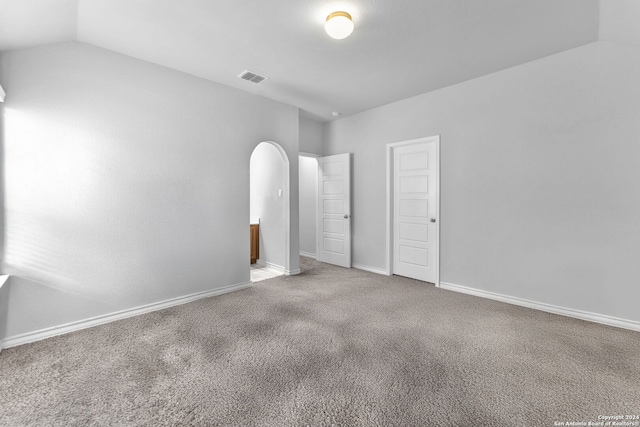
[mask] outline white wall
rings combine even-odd
[[[297,108],[82,43],[72,42],[31,49],[8,51],[0,55],[0,71],[3,86],[10,95],[1,106],[4,128],[5,224],[3,271],[97,303],[100,308],[89,314],[96,315],[249,281],[248,257],[249,223],[249,160],[254,147],[263,140],[276,141],[285,149],[291,163],[291,251],[291,269],[298,268],[298,112]],[[75,317],[82,318],[88,314],[79,312]],[[12,333],[25,332],[18,327]]]
[[[316,235],[317,197],[318,175],[318,164],[316,158],[300,156],[299,161],[300,196],[299,194],[300,211],[299,215],[300,221],[300,252],[302,255],[316,257]]]
[[[353,263],[385,269],[385,144],[439,134],[441,138],[441,281],[554,305],[640,322],[638,279],[640,275],[640,167],[640,119],[640,48],[598,42],[450,87],[397,102],[327,124],[325,154],[354,152],[354,182]]]
[[[256,147],[251,157],[250,164],[250,218],[260,218],[260,254],[259,259],[261,263],[267,263],[283,270],[285,269],[285,205],[284,200],[286,163],[277,148],[270,143],[264,142]]]

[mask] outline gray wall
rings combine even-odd
[[[274,140],[285,149],[291,163],[291,207],[292,271],[298,267],[298,112],[297,108],[82,43],[67,43],[1,53],[0,70],[7,98],[2,107],[6,214],[3,271],[100,304],[92,316],[249,281],[248,256],[249,224],[249,165],[251,153],[260,141]]]
[[[2,349],[2,339],[6,336],[7,332],[8,311],[9,299],[9,289],[10,285],[9,282],[10,276],[4,275],[0,275],[0,352]]]
[[[554,305],[636,321],[640,321],[639,301],[640,207],[640,119],[640,47],[598,42],[430,93],[417,96],[327,124],[325,154],[354,152],[353,263],[385,269],[385,147],[388,143],[441,134],[441,281]]]
[[[323,124],[302,116],[299,118],[300,144],[300,152],[309,153],[319,155],[323,155]]]
[[[284,270],[285,266],[285,205],[284,201],[286,164],[278,149],[270,143],[264,142],[256,147],[251,157],[250,166],[250,219],[259,218],[260,222],[259,244],[260,248],[259,259],[261,263],[267,263]],[[278,194],[282,190],[282,197]]]

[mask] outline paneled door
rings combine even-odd
[[[437,283],[438,244],[437,240],[438,200],[439,185],[438,180],[438,146],[439,138],[427,138],[393,146],[393,273],[399,275],[433,283]]]
[[[351,267],[351,174],[350,170],[351,154],[347,153],[318,158],[318,198],[317,233],[317,260],[349,268]]]

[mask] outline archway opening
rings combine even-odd
[[[251,227],[258,230],[258,241],[257,256],[255,264],[250,264],[252,282],[281,275],[289,273],[290,253],[289,231],[290,227],[289,179],[289,160],[283,148],[273,141],[265,141],[257,145],[251,154],[250,163],[250,217]]]

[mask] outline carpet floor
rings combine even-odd
[[[554,426],[560,423],[598,421],[599,416],[640,415],[640,333],[604,326],[434,288],[424,282],[335,267],[302,258],[302,275],[265,280],[247,289],[9,349],[0,353],[0,426],[159,425],[258,426]]]

